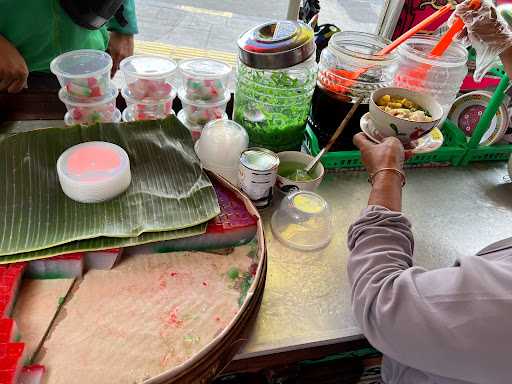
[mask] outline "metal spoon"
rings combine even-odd
[[[360,96],[356,101],[341,123],[332,136],[327,144],[317,155],[304,169],[300,169],[296,170],[295,176],[295,180],[303,180],[307,178],[312,169],[316,166],[322,157],[329,151],[346,127],[364,98],[364,96]]]

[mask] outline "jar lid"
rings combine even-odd
[[[300,21],[274,21],[253,28],[243,34],[238,41],[240,60],[249,67],[260,69],[280,69],[290,67],[301,63],[308,59],[315,51],[314,34],[313,29],[306,24]]]

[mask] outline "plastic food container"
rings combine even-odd
[[[79,98],[97,98],[105,96],[109,93],[110,85],[110,74],[113,63],[111,58],[106,52],[95,50],[78,50],[65,53],[57,57],[51,62],[50,67],[51,72],[56,75],[61,86],[71,96]]]
[[[238,182],[238,172],[241,152],[247,149],[249,141],[248,135],[245,129],[237,123],[233,121],[220,119],[208,123],[202,131],[201,138],[197,141],[195,146],[196,152],[204,167],[210,170],[218,173],[226,178],[236,186]]]
[[[173,91],[177,66],[176,62],[169,58],[157,56],[141,55],[135,55],[122,60],[120,64],[120,68],[124,75],[127,86],[134,98],[144,99],[149,97],[155,99],[167,98],[171,96]]]
[[[133,107],[127,107],[122,113],[122,121],[127,122],[139,121],[148,120],[154,120],[166,118],[166,117],[171,115],[175,115],[175,112],[173,110],[168,114],[164,116],[151,114],[150,113],[138,114],[133,110]]]
[[[313,98],[309,121],[310,126],[318,138],[321,147],[325,146],[337,128],[358,98],[363,97],[363,100],[340,137],[332,149],[333,151],[348,150],[356,149],[352,142],[353,136],[360,131],[360,118],[369,111],[369,103],[371,93],[381,88],[391,86],[398,66],[398,55],[394,53],[383,57],[375,54],[391,42],[377,35],[367,33],[347,31],[334,34],[330,40],[327,48],[321,52],[317,85]],[[351,74],[362,68],[367,68],[367,71],[355,79],[351,79]]]
[[[313,29],[301,22],[279,21],[257,26],[242,35],[238,42],[239,50],[239,59],[237,69],[233,119],[246,128],[250,138],[251,146],[263,147],[278,152],[286,150],[298,150],[302,142],[312,95],[315,87],[317,68],[315,60],[315,49]]]
[[[75,121],[71,116],[70,112],[67,112],[64,117],[64,122],[66,126],[71,126],[80,124],[83,125],[89,125],[87,124],[79,121]],[[100,121],[103,122],[108,122],[117,123],[121,122],[122,118],[122,115],[119,109],[116,108],[114,112],[110,121]]]
[[[468,54],[467,50],[458,42],[453,42],[442,57],[431,58],[430,53],[434,46],[438,43],[438,39],[430,37],[419,37],[412,38],[398,48],[399,60],[399,69],[394,80],[394,86],[413,90],[431,95],[442,105],[445,112],[444,120],[457,96],[461,86],[468,72],[467,66]],[[411,72],[415,69],[425,64],[429,66],[428,76],[423,80],[418,82]]]
[[[232,70],[230,66],[223,62],[205,58],[198,58],[181,61],[179,65],[186,97],[190,100],[195,101],[216,102],[224,99],[225,95],[228,91],[230,76]]]
[[[226,92],[223,99],[212,103],[208,102],[191,100],[186,97],[186,91],[182,88],[178,93],[180,99],[188,121],[192,124],[197,125],[204,125],[210,121],[221,119],[225,113],[227,105],[231,97],[230,93]]]
[[[291,248],[303,251],[312,251],[324,248],[328,245],[332,238],[333,226],[332,213],[330,208],[326,201],[320,196],[312,192],[306,191],[297,191],[285,196],[281,202],[279,209],[273,215],[271,221],[271,228],[273,233],[282,243]]]
[[[84,101],[84,99],[80,97],[74,97],[68,94],[64,88],[61,89],[58,94],[61,101],[65,104],[68,111],[67,115],[70,122],[86,125],[93,124],[99,122],[110,122],[115,121],[116,101],[119,92],[116,87],[111,87],[103,97],[90,101]]]
[[[177,117],[178,119],[191,133],[193,141],[196,142],[200,137],[204,126],[202,125],[193,124],[187,120],[187,117],[185,111],[183,109],[178,112]],[[228,120],[228,114],[224,113],[221,118],[223,120]]]
[[[169,97],[162,99],[145,98],[141,99],[135,97],[128,88],[122,88],[121,93],[126,102],[127,106],[137,118],[134,120],[148,120],[164,118],[172,113],[173,102],[176,96],[176,92],[172,92]]]

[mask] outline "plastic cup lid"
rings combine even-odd
[[[221,61],[211,59],[203,58],[197,58],[193,59],[184,60],[179,63],[179,67],[182,73],[188,76],[198,78],[203,78],[207,79],[223,77],[229,75],[232,69],[231,66]]]
[[[105,72],[109,72],[113,65],[111,57],[106,52],[95,50],[83,49],[85,50],[77,50],[68,52],[58,56],[50,62],[50,68],[51,72],[58,76],[76,78],[84,78],[96,76]]]
[[[332,215],[328,204],[322,197],[312,192],[304,191],[296,191],[284,197],[279,208],[273,215],[271,221],[271,228],[273,233],[282,243],[291,248],[306,251],[312,251],[321,249],[328,245],[332,237]]]
[[[120,64],[120,70],[129,75],[140,78],[149,79],[167,77],[172,75],[176,71],[177,67],[176,62],[169,58],[160,56],[142,55],[135,55],[122,60]]]

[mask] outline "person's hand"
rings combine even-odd
[[[0,91],[6,91],[10,93],[15,93],[19,92],[26,87],[26,84],[29,72],[24,59],[15,47],[10,42],[0,35]]]
[[[473,9],[471,0],[467,0],[457,6],[455,11],[450,20],[451,23],[456,15],[463,20],[465,27],[463,31],[459,34],[458,38],[475,49],[477,54],[476,68],[474,77],[478,82],[482,78],[503,52],[512,46],[512,31],[505,20],[498,13],[494,5],[487,0],[482,0],[479,9]]]
[[[111,56],[113,60],[113,65],[111,73],[111,76],[113,76],[119,68],[119,63],[125,58],[133,55],[134,51],[134,42],[133,35],[129,35],[120,33],[119,32],[111,31],[110,36],[108,51]]]
[[[403,145],[397,138],[393,137],[386,138],[382,143],[376,144],[372,141],[363,133],[359,133],[353,138],[354,144],[361,150],[362,161],[370,175],[371,175],[383,168],[394,168],[402,171],[405,157]]]

